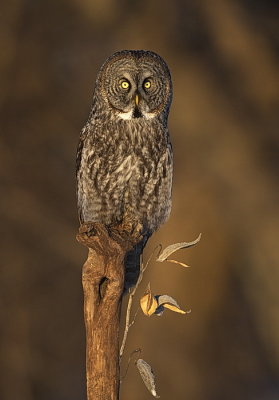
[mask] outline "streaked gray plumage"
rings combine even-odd
[[[141,224],[144,240],[126,255],[126,288],[135,283],[138,275],[139,257],[150,235],[169,217],[171,206],[172,166],[172,150],[167,125],[168,114],[172,98],[172,86],[170,74],[167,66],[160,56],[150,51],[139,51],[125,50],[114,54],[105,61],[97,77],[92,108],[88,121],[81,133],[77,156],[77,197],[80,222],[98,222],[111,226],[127,221],[135,225]]]

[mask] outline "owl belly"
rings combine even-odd
[[[161,160],[154,160],[148,164],[142,162],[141,158],[135,158],[134,161],[130,178],[125,189],[123,200],[124,215],[141,224],[149,231],[152,232],[156,230],[160,225],[166,221],[170,213],[171,205],[171,176],[167,176],[163,177],[162,170],[162,162],[166,161],[164,155]]]
[[[114,139],[110,144],[113,136],[109,136],[102,143],[90,142],[84,147],[78,177],[78,199],[81,222],[100,222],[107,225],[119,224],[126,218],[141,224],[145,226],[147,230],[153,232],[168,218],[171,206],[172,162],[171,148],[162,139],[164,135],[158,135],[158,140],[153,139],[151,132],[143,129],[139,124],[132,129],[125,129],[121,126],[116,129],[114,138],[118,137],[117,146]],[[103,149],[96,152],[94,148]],[[122,132],[126,132],[126,138]]]
[[[83,184],[79,189],[79,197],[82,204],[82,211],[81,222],[100,222],[108,225],[112,225],[121,223],[126,219],[137,224],[139,223],[143,225],[145,230],[151,232],[155,231],[169,216],[171,205],[171,178],[172,172],[170,168],[166,174],[168,160],[167,151],[158,157],[149,157],[148,162],[142,154],[131,154],[127,156],[114,168],[108,163],[101,159],[94,161],[94,168],[86,168],[87,172],[79,181]],[[111,165],[116,165],[114,161]]]

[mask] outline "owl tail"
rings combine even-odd
[[[125,274],[124,293],[128,293],[126,292],[132,287],[136,285],[139,275],[140,271],[141,257],[143,250],[150,236],[149,235],[144,237],[144,238],[141,242],[134,246],[134,248],[126,254],[125,259]]]

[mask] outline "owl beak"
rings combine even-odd
[[[142,117],[141,111],[139,109],[140,95],[137,93],[136,92],[135,99],[135,106],[133,114],[133,118],[138,118]]]

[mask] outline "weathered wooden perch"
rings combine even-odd
[[[89,223],[81,225],[76,239],[89,249],[88,256],[82,271],[82,280],[84,295],[84,315],[86,331],[86,362],[87,400],[119,400],[119,333],[120,315],[125,273],[124,268],[124,261],[126,252],[132,249],[134,245],[141,240],[140,229],[133,229],[128,225],[122,225],[109,229],[100,223]]]

